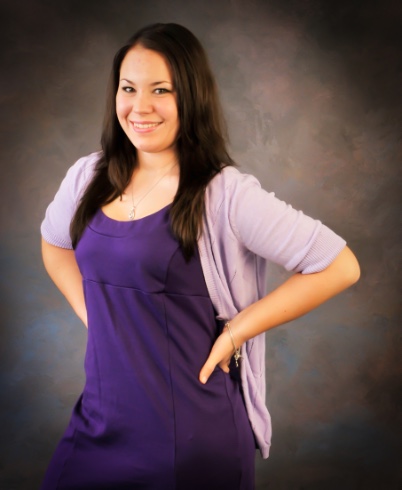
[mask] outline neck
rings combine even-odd
[[[178,157],[175,151],[171,150],[171,151],[160,152],[156,153],[152,153],[138,152],[137,154],[138,160],[137,169],[143,171],[150,172],[154,173],[155,172],[159,173],[169,169],[171,167],[178,161]]]

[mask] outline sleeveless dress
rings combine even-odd
[[[124,222],[113,220],[99,210],[86,229],[76,249],[76,256],[83,278],[88,317],[88,340],[85,361],[86,385],[74,408],[69,425],[52,458],[42,485],[43,490],[254,490],[255,442],[245,408],[238,379],[216,367],[207,383],[203,386],[198,379],[199,373],[222,326],[216,320],[203,275],[198,250],[190,262],[185,261],[180,248],[171,232],[168,206],[153,214],[134,221]]]

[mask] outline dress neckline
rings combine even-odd
[[[165,206],[154,212],[140,218],[132,220],[119,220],[112,218],[105,214],[105,213],[102,208],[99,208],[98,213],[100,213],[102,217],[109,221],[120,224],[124,225],[125,223],[130,224],[142,221],[157,215],[165,211],[169,208],[171,207],[172,203],[170,203]]]

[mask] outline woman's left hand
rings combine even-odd
[[[202,368],[200,372],[199,378],[201,383],[205,384],[216,367],[217,365],[221,369],[226,373],[229,373],[229,366],[231,358],[233,354],[233,346],[228,332],[226,327],[221,334],[217,339],[214,344],[212,348],[209,356],[207,360]]]
[[[353,284],[358,280],[360,273],[359,265],[356,258],[347,245],[326,269],[319,272],[308,274],[296,273],[274,290],[261,299],[239,312],[231,321],[231,327],[237,348],[248,340],[272,328],[290,321],[307,313]],[[229,332],[225,328],[212,347],[211,352],[199,375],[200,381],[205,384],[217,365],[225,372],[229,372],[228,364],[234,352],[233,346]]]

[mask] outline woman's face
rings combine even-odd
[[[119,86],[116,96],[116,113],[122,128],[138,152],[150,153],[169,152],[174,149],[179,127],[179,120],[175,89],[168,65],[163,56],[156,52],[140,46],[134,46],[126,55],[121,65]]]

